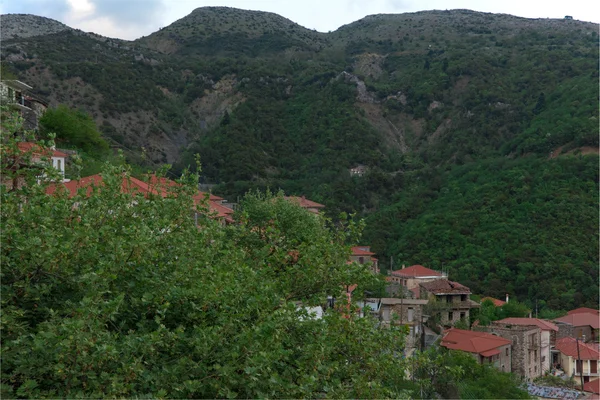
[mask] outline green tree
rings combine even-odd
[[[103,139],[93,119],[85,112],[78,110],[74,110],[64,105],[59,105],[56,109],[49,108],[39,120],[42,134],[50,132],[55,133],[57,142],[62,145],[73,146],[82,150],[92,156],[102,156],[107,152],[109,147],[107,142]]]
[[[38,398],[57,397],[306,398],[313,397],[356,398],[407,397],[412,384],[404,379],[405,363],[400,356],[403,349],[403,335],[400,329],[379,330],[370,318],[355,319],[352,309],[343,306],[343,286],[351,283],[368,284],[375,279],[364,266],[347,264],[350,243],[360,227],[352,221],[335,228],[324,218],[310,213],[276,195],[248,195],[237,215],[238,224],[226,227],[209,217],[207,205],[198,206],[198,226],[191,215],[197,175],[186,174],[168,197],[126,194],[120,189],[129,175],[127,167],[106,165],[103,175],[104,185],[89,192],[83,190],[72,199],[63,194],[47,197],[44,182],[9,192],[0,186],[2,228],[2,284],[1,289],[2,397]],[[304,307],[325,303],[327,295],[337,296],[341,310],[329,309],[320,320],[308,314]]]

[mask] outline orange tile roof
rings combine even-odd
[[[286,196],[285,199],[295,203],[299,205],[304,208],[325,208],[325,206],[305,198],[304,196],[300,197],[296,196]]]
[[[67,157],[68,155],[64,153],[57,150],[48,148],[44,149],[39,145],[35,143],[29,142],[18,142],[17,145],[18,149],[23,152],[31,152],[35,155],[41,155],[57,157]]]
[[[596,380],[585,383],[583,387],[584,391],[593,393],[598,394],[600,394],[600,379],[596,379]]]
[[[427,268],[421,265],[414,265],[409,267],[393,271],[392,272],[393,276],[394,275],[405,277],[416,277],[443,276],[440,272]]]
[[[372,252],[371,252],[369,246],[355,246],[351,248],[352,252],[352,256],[370,256],[376,254]]]
[[[122,182],[121,189],[123,193],[136,194],[141,194],[146,197],[150,194],[165,197],[169,195],[168,187],[180,186],[179,184],[165,178],[156,179],[156,178],[149,180],[155,184],[150,184],[133,177],[124,177]],[[46,193],[51,195],[62,190],[67,190],[69,197],[75,196],[79,189],[86,188],[86,197],[91,196],[93,187],[100,187],[104,185],[103,178],[100,174],[97,174],[76,180],[72,180],[68,182],[56,184],[50,184],[46,190]],[[209,200],[208,205],[211,213],[216,213],[217,218],[223,218],[228,222],[233,222],[232,215],[235,211],[224,206],[217,201]],[[198,204],[205,199],[206,194],[199,191],[194,197],[195,204]],[[213,196],[217,199],[221,199],[219,196]]]
[[[481,304],[482,303],[487,300],[490,300],[496,307],[500,307],[507,303],[506,302],[501,300],[490,297],[485,297],[480,300]]]
[[[496,350],[500,347],[511,344],[510,340],[486,333],[452,328],[444,333],[442,340],[440,344],[448,349],[459,350],[483,355],[485,358],[499,353],[499,349],[496,353]]]
[[[571,314],[558,318],[554,319],[555,323],[556,322],[564,323],[572,325],[576,327],[583,326],[590,326],[594,329],[600,329],[600,316],[596,310],[593,312],[579,312]]]
[[[515,318],[507,318],[493,322],[496,324],[499,323],[510,325],[519,325],[523,326],[534,325],[538,327],[542,330],[549,331],[558,331],[558,327],[554,324],[548,321],[542,319],[532,318],[519,318],[513,317]]]
[[[566,355],[583,360],[600,360],[600,353],[598,350],[598,348],[587,343],[579,342],[575,338],[569,337],[565,337],[560,339],[556,340],[555,349]],[[578,353],[578,345],[579,347],[579,356]]]
[[[567,312],[568,315],[574,314],[585,313],[599,314],[600,312],[599,310],[594,309],[586,307],[581,307]]]

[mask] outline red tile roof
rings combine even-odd
[[[600,314],[600,311],[595,309],[585,307],[581,307],[567,312],[568,315],[574,314],[585,313]]]
[[[67,157],[68,155],[64,153],[57,150],[48,148],[44,149],[39,145],[35,143],[29,142],[18,142],[17,146],[19,150],[25,153],[29,153],[30,152],[35,155],[42,155],[56,157]]]
[[[532,318],[518,318],[507,318],[493,322],[496,324],[519,325],[526,326],[530,325],[534,325],[538,327],[542,330],[549,331],[558,331],[558,327],[554,324],[548,321],[542,319]]]
[[[596,380],[585,383],[583,387],[584,391],[593,393],[600,394],[600,379],[596,379]]]
[[[305,198],[304,196],[300,197],[294,196],[286,196],[285,199],[295,203],[299,205],[304,208],[325,208],[325,206]]]
[[[554,319],[555,322],[559,322],[568,324],[572,325],[576,327],[583,326],[590,326],[594,329],[600,329],[600,316],[596,310],[593,312],[580,312],[571,314],[558,318]]]
[[[356,247],[352,247],[352,255],[355,256],[370,256],[376,254],[372,252],[371,252],[369,246],[354,246]]]
[[[481,304],[482,303],[487,300],[490,300],[495,305],[493,306],[500,307],[507,303],[506,302],[501,300],[490,297],[485,297],[480,300]]]
[[[427,268],[421,265],[414,265],[409,267],[398,270],[392,271],[392,274],[395,275],[405,277],[420,277],[439,276],[443,276],[440,272]]]
[[[580,341],[579,342],[574,338],[569,337],[566,337],[556,340],[555,349],[566,355],[583,360],[600,360],[600,353],[597,347]],[[579,347],[579,357],[578,354],[578,345]]]
[[[480,354],[485,357],[488,357],[499,353],[499,349],[496,353],[496,350],[500,347],[511,344],[510,340],[486,333],[452,328],[444,333],[441,343],[441,345],[449,349],[458,350],[473,353]]]
[[[133,177],[124,177],[121,186],[122,192],[134,195],[141,194],[146,197],[151,194],[166,197],[170,194],[169,187],[179,186],[179,184],[164,178],[150,180],[150,184]],[[86,189],[86,197],[91,196],[93,187],[100,187],[104,185],[103,178],[100,174],[97,174],[76,180],[72,180],[68,182],[56,184],[50,184],[46,190],[46,193],[51,195],[62,190],[67,190],[69,197],[74,197],[77,193],[79,189]],[[229,222],[234,222],[231,216],[235,211],[222,205],[218,201],[209,200],[208,205],[211,213],[216,213],[216,217],[223,218]],[[194,197],[195,204],[198,204],[205,199],[207,194],[199,191]],[[210,198],[222,199],[219,196],[209,197]]]
[[[469,294],[471,293],[469,288],[459,283],[447,280],[448,279],[439,279],[429,282],[422,283],[419,285],[426,290],[431,293],[438,294]]]

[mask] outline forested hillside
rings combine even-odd
[[[579,21],[522,18],[460,10],[370,16],[327,34],[309,30],[275,14],[207,6],[149,36],[130,43],[73,30],[2,40],[3,68],[12,71],[55,105],[63,103],[90,113],[111,145],[123,149],[130,161],[151,169],[170,162],[175,176],[200,155],[203,182],[217,185],[214,190],[233,201],[251,188],[281,188],[325,204],[331,216],[354,211],[367,218],[366,237],[387,267],[391,256],[398,263],[419,263],[435,268],[448,267],[452,277],[487,295],[510,293],[527,302],[538,300],[552,309],[598,303],[598,25]],[[363,177],[351,176],[348,169],[363,164],[368,171]],[[3,25],[13,17],[2,16]]]

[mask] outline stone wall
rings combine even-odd
[[[512,341],[511,350],[511,372],[528,379],[533,379],[543,374],[543,370],[541,362],[541,329],[537,327],[527,326],[518,326],[516,325],[508,326],[493,324],[488,327],[479,327],[478,330],[494,334]]]

